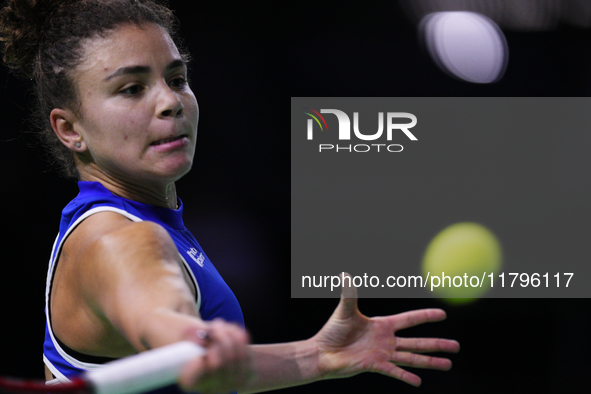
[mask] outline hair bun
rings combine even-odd
[[[34,66],[38,50],[45,40],[44,30],[51,19],[51,14],[57,10],[72,2],[67,0],[9,0],[6,5],[0,12],[0,40],[3,44],[3,60],[10,67],[20,71],[30,78],[33,74]]]

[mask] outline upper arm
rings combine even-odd
[[[177,340],[178,334],[173,326],[177,320],[186,321],[198,316],[193,296],[184,278],[181,266],[182,262],[175,244],[170,236],[162,226],[152,222],[131,222],[121,217],[121,221],[113,220],[103,228],[104,223],[99,223],[99,236],[95,231],[85,239],[81,238],[92,229],[92,223],[88,221],[78,234],[79,239],[76,277],[80,279],[80,293],[88,307],[101,318],[106,320],[137,349],[160,345]]]

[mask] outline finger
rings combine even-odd
[[[229,335],[227,327],[221,320],[215,319],[211,322],[210,336],[212,344],[217,345],[211,349],[209,353],[211,354],[210,361],[216,366],[221,366],[223,363],[226,367],[234,358],[235,347],[233,346],[232,339]]]
[[[212,323],[212,337],[219,345],[218,352],[212,351],[212,355],[220,359],[213,359],[217,365],[223,369],[219,370],[222,374],[229,375],[234,382],[241,383],[246,377],[246,370],[248,365],[247,348],[247,336],[244,330],[235,325],[226,323],[220,320],[214,320]]]
[[[400,366],[419,368],[440,370],[445,371],[451,369],[452,363],[450,359],[417,354],[408,352],[396,352],[391,361]]]
[[[392,316],[391,318],[394,322],[394,327],[396,331],[416,326],[424,323],[441,321],[446,318],[446,313],[441,309],[421,309],[423,310],[418,310],[406,312]]]
[[[353,284],[353,280],[350,274],[345,272],[344,272],[340,274],[342,286],[342,289],[341,298],[353,299],[357,300],[357,292],[356,288]]]
[[[401,351],[418,352],[440,352],[457,353],[460,349],[460,345],[457,341],[453,340],[434,338],[402,338],[398,337],[396,340],[396,349]]]
[[[402,381],[418,388],[421,384],[421,380],[420,377],[412,373],[405,370],[390,362],[384,362],[379,365],[375,371],[384,375],[389,376]]]
[[[180,386],[183,390],[193,392],[197,391],[201,393],[224,392],[241,388],[244,382],[237,380],[237,374],[233,371],[232,366],[228,366],[220,344],[218,343],[209,347],[207,353],[203,356],[187,363],[183,368],[179,377],[178,382]]]
[[[217,318],[212,321],[211,326],[210,337],[217,339],[227,353],[229,359],[245,359],[247,347],[246,346],[249,342],[249,335],[244,329],[234,324],[229,324],[220,319]]]
[[[240,360],[246,360],[249,356],[249,349],[247,345],[250,343],[250,336],[246,330],[236,325],[233,325],[231,335],[232,333],[233,341],[237,344],[238,350],[238,356]]]
[[[252,376],[250,351],[248,345],[250,341],[250,337],[245,329],[235,324],[228,324],[221,320],[215,319],[212,323],[212,327],[217,330],[219,336],[220,350],[224,365],[224,372],[228,377],[227,381],[232,381],[240,386],[246,383]]]
[[[252,372],[250,368],[250,355],[248,346],[247,346],[250,341],[250,337],[244,329],[236,325],[231,325],[227,327],[233,350],[234,361],[232,370],[230,372],[234,377],[235,381],[241,384],[251,377]]]
[[[205,324],[201,327],[192,327],[186,330],[183,335],[183,339],[191,341],[200,345],[204,347],[208,346],[211,340],[210,334],[210,330],[209,325]]]
[[[352,284],[352,278],[350,274],[344,272],[340,275],[341,279],[341,284],[342,286],[340,303],[337,307],[337,312],[342,314],[345,316],[349,316],[358,310],[357,297],[357,291],[356,287]]]
[[[189,387],[199,385],[199,392],[210,387],[222,387],[226,384],[241,384],[246,376],[244,369],[247,359],[245,350],[247,337],[241,333],[241,329],[234,325],[226,323],[219,319],[210,322],[207,328],[207,351],[203,357],[188,364],[184,373],[183,377],[180,381],[182,386]],[[197,331],[191,335],[200,337],[200,332]]]
[[[201,393],[208,393],[214,391],[219,391],[220,388],[226,386],[226,380],[220,373],[220,361],[219,354],[216,354],[210,350],[207,354],[189,362],[184,366],[179,376],[178,383],[183,390],[193,392],[197,390]]]
[[[204,367],[205,361],[201,358],[197,358],[187,363],[183,368],[179,377],[178,382],[180,387],[184,390],[188,391],[195,387],[199,381],[204,372]]]

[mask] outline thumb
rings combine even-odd
[[[358,309],[357,299],[358,299],[356,287],[352,283],[353,281],[351,275],[345,272],[340,275],[341,279],[341,284],[342,288],[340,302],[336,310],[344,317],[350,316],[355,313]]]
[[[185,391],[189,391],[197,386],[203,376],[206,372],[205,369],[207,366],[203,357],[199,357],[185,364],[178,378],[178,383]]]

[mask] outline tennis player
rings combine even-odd
[[[367,318],[358,311],[355,288],[344,287],[340,303],[324,327],[313,337],[299,342],[269,345],[250,345],[239,303],[182,221],[183,204],[176,194],[175,183],[191,169],[195,148],[199,111],[196,99],[187,82],[187,54],[176,45],[175,20],[170,10],[155,0],[8,0],[0,14],[4,62],[33,82],[38,103],[36,114],[46,148],[60,165],[64,175],[78,181],[80,192],[63,210],[59,232],[51,256],[47,279],[44,357],[47,381],[65,381],[85,370],[99,368],[105,362],[189,338],[207,348],[207,355],[186,365],[179,380],[182,388],[204,392],[255,392],[304,384],[318,380],[345,377],[368,371],[378,372],[417,386],[421,379],[400,366],[449,370],[450,360],[419,354],[432,351],[455,352],[460,348],[456,341],[432,338],[396,338],[396,330],[445,319],[444,311],[436,309],[420,310],[387,317]]]

